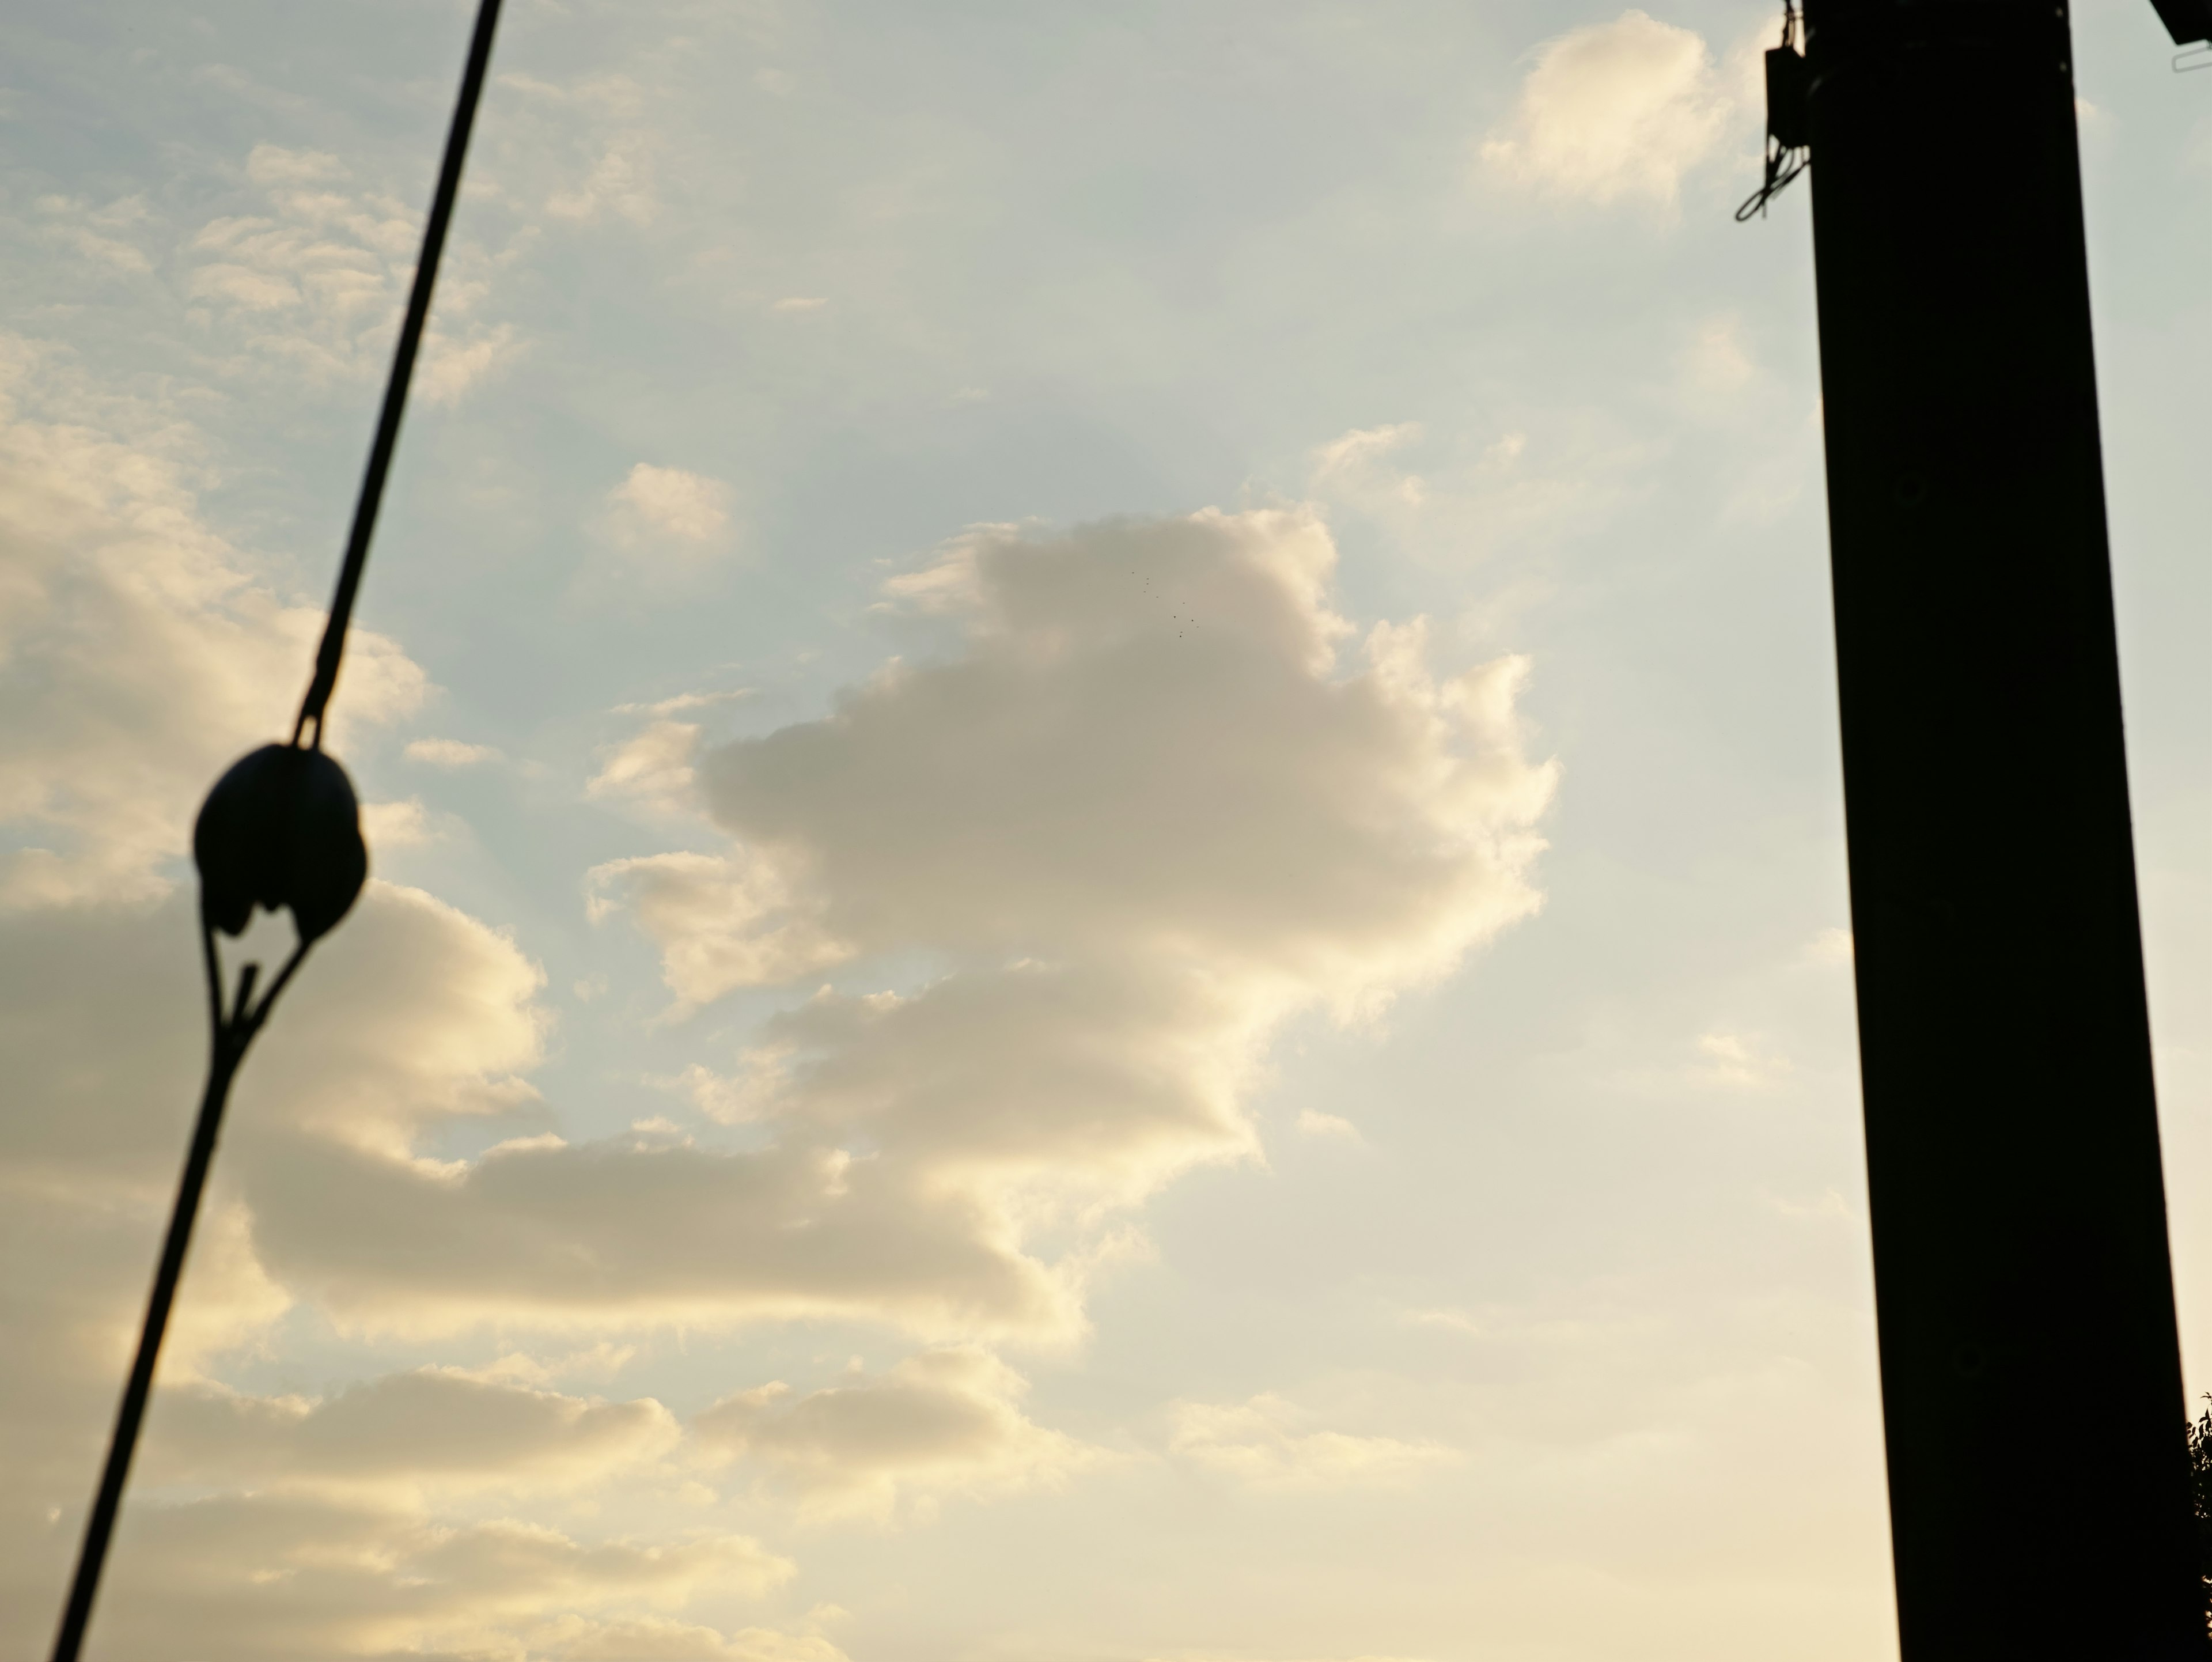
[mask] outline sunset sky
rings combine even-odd
[[[330,737],[365,801],[374,881],[288,995],[240,1084],[88,1655],[118,1662],[1876,1662],[1893,1656],[1829,625],[1808,188],[1739,227],[1761,146],[1756,67],[1780,7],[1697,0],[1638,11],[1571,1],[511,0]],[[205,1055],[188,827],[206,787],[238,752],[289,732],[355,492],[471,20],[461,0],[9,1],[0,22],[0,1658],[44,1657],[135,1331]],[[2181,76],[2148,0],[2082,0],[2075,23],[2115,568],[2185,1358],[2193,1393],[2212,1385],[2212,76]],[[1929,190],[1970,192],[1996,146],[1929,161]]]

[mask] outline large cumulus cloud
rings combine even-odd
[[[694,1077],[702,1106],[773,1122],[780,1140],[748,1172],[781,1163],[819,1200],[807,1214],[819,1248],[856,1267],[910,1228],[897,1260],[1000,1265],[956,1309],[883,1278],[878,1312],[941,1338],[963,1307],[973,1334],[1064,1331],[1079,1307],[1084,1249],[1048,1258],[1036,1245],[1048,1229],[1138,1199],[1192,1164],[1245,1155],[1255,1147],[1246,1109],[1273,1031],[1312,1007],[1357,1021],[1537,905],[1532,871],[1554,770],[1527,756],[1513,706],[1527,666],[1510,658],[1439,676],[1421,623],[1357,630],[1331,604],[1335,550],[1323,522],[1309,512],[1205,513],[1169,521],[1105,522],[1053,537],[988,527],[888,586],[887,604],[951,619],[959,644],[935,662],[892,662],[823,716],[702,754],[696,767],[700,801],[727,843],[609,863],[592,874],[600,913],[628,906],[659,945],[679,1014],[740,988],[840,980],[771,1024],[738,1067],[720,1081]]]
[[[781,872],[785,902],[855,954],[912,947],[1200,963],[1304,997],[1357,1001],[1437,972],[1473,943],[1532,907],[1530,825],[1547,798],[1552,774],[1523,757],[1510,706],[1525,665],[1510,659],[1442,679],[1431,672],[1421,625],[1375,628],[1347,667],[1339,661],[1353,626],[1328,604],[1336,551],[1322,521],[1306,512],[1206,513],[1176,521],[1109,522],[1052,539],[991,528],[962,539],[933,566],[892,586],[895,598],[955,614],[965,626],[964,649],[947,662],[889,665],[830,715],[715,752],[702,769],[711,812],[738,840],[732,863]],[[703,924],[751,939],[762,925],[709,916]],[[745,978],[782,978],[772,961]]]
[[[660,944],[679,1014],[739,988],[842,980],[773,1020],[732,1068],[691,1076],[710,1113],[739,1104],[769,1134],[749,1147],[530,1139],[448,1168],[356,1134],[303,1136],[250,1172],[263,1251],[282,1275],[355,1326],[427,1333],[495,1319],[597,1326],[837,1317],[887,1321],[934,1341],[1072,1338],[1109,1208],[1133,1203],[1188,1166],[1254,1151],[1248,1105],[1273,1031],[1302,1009],[1358,1020],[1538,904],[1531,874],[1553,770],[1525,755],[1513,704],[1526,666],[1510,658],[1439,677],[1421,624],[1376,626],[1361,641],[1328,600],[1335,552],[1323,522],[1305,512],[1203,513],[1176,521],[1108,523],[1052,539],[985,529],[890,587],[890,601],[950,616],[959,644],[939,662],[890,665],[825,715],[698,757],[696,800],[728,837],[720,846],[621,859],[592,875],[600,916],[629,910]]]

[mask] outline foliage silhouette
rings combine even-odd
[[[2208,1637],[2212,1637],[2212,1406],[2209,1406],[2186,1429],[2191,1479],[2191,1493],[2197,1543],[2200,1574],[2205,1592]],[[2204,1401],[2212,1405],[2212,1393],[2207,1393]]]

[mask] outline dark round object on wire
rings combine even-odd
[[[222,776],[200,811],[194,830],[194,856],[201,876],[203,915],[212,926],[234,937],[244,932],[256,905],[272,910],[290,908],[302,946],[329,931],[348,911],[366,881],[367,861],[356,794],[342,766],[325,752],[273,743],[246,755]]]

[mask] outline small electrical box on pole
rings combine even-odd
[[[2194,1537],[2134,870],[2095,395],[2068,10],[2061,0],[1806,0],[1803,64],[1769,64],[1776,150],[1810,147],[1842,734],[1872,1227],[1899,1616],[1905,1662],[2203,1659],[2208,1641]],[[2206,0],[2159,0],[2179,36]]]

